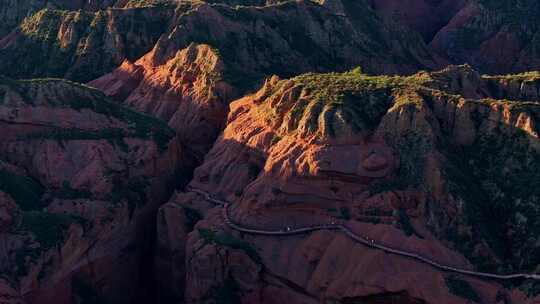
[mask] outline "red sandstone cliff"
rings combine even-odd
[[[339,233],[326,231],[291,237],[266,237],[241,235],[225,226],[219,210],[194,192],[184,191],[170,197],[173,187],[190,180],[192,167],[200,164],[190,185],[233,203],[231,215],[243,225],[276,230],[329,221],[344,221],[357,232],[401,249],[420,253],[448,265],[500,273],[535,272],[538,261],[538,164],[538,73],[503,76],[483,76],[468,66],[451,67],[437,72],[421,72],[409,77],[367,76],[357,70],[343,74],[308,74],[304,72],[341,72],[359,65],[370,74],[411,74],[420,69],[434,69],[448,62],[468,62],[482,72],[502,73],[537,69],[535,2],[524,0],[513,6],[487,1],[380,1],[374,2],[341,0],[280,2],[227,0],[122,10],[91,11],[110,5],[133,7],[139,2],[72,4],[82,12],[44,10],[27,18],[16,31],[0,40],[0,71],[22,77],[56,75],[90,82],[116,101],[166,122],[125,109],[91,88],[63,81],[49,80],[21,82],[0,78],[0,271],[0,300],[9,303],[76,303],[90,299],[124,303],[147,300],[138,293],[133,296],[117,290],[143,290],[155,280],[160,301],[200,303],[222,300],[234,303],[356,303],[536,303],[537,286],[527,281],[507,284],[452,275],[412,261],[363,247]],[[0,0],[0,16],[10,15],[3,5]]]
[[[2,78],[0,82],[0,125],[3,131],[0,140],[0,272],[9,279],[1,283],[1,301],[23,300],[29,303],[78,303],[82,299],[95,296],[98,301],[111,301],[115,303],[129,303],[146,291],[119,294],[118,290],[135,290],[144,278],[144,259],[148,254],[149,242],[152,238],[147,227],[154,224],[154,214],[160,203],[168,199],[175,182],[173,178],[177,172],[181,150],[174,137],[174,132],[163,123],[112,103],[101,93],[91,88],[59,80],[17,82]]]
[[[363,76],[359,74],[306,75],[287,80],[271,79],[256,93],[232,103],[227,127],[196,172],[190,186],[232,203],[231,217],[246,227],[275,230],[342,221],[357,233],[402,250],[420,253],[447,265],[498,272],[534,271],[535,243],[521,243],[508,254],[500,251],[496,242],[510,242],[513,237],[525,238],[534,234],[535,228],[522,229],[514,214],[496,215],[497,209],[516,201],[527,202],[512,210],[529,218],[520,209],[534,210],[535,193],[505,188],[504,179],[515,180],[537,174],[530,164],[538,153],[538,104],[518,101],[538,96],[538,75],[525,75],[504,78],[482,77],[468,67],[453,67],[437,73],[421,73],[407,78]],[[178,193],[158,214],[158,269],[167,279],[164,285],[174,298],[183,296],[178,287],[184,285],[186,303],[199,303],[225,297],[237,303],[318,303],[322,301],[377,303],[535,303],[518,289],[505,287],[497,282],[442,272],[427,265],[364,247],[338,232],[324,231],[286,237],[253,236],[236,232],[224,225],[220,210],[195,192]],[[502,176],[490,176],[484,165],[509,154],[514,155],[499,166]],[[506,147],[499,151],[489,150],[493,138],[508,138]],[[493,100],[497,94],[516,100],[516,104]],[[488,187],[497,187],[498,192],[482,196],[473,196],[487,191]],[[497,233],[495,227],[505,227],[500,235],[485,233],[484,229]],[[505,91],[509,82],[515,84],[516,91]],[[471,184],[468,178],[479,179]],[[205,218],[193,226],[199,217]]]
[[[420,67],[437,66],[437,61],[431,57],[419,37],[403,29],[386,27],[384,23],[373,15],[366,19],[362,13],[370,10],[366,6],[348,1],[328,1],[322,4],[306,1],[291,2],[261,7],[194,4],[188,9],[179,10],[168,33],[164,34],[151,52],[134,62],[126,61],[116,70],[89,83],[115,99],[138,110],[169,122],[193,153],[193,158],[201,160],[223,128],[229,102],[255,87],[270,73],[286,76],[312,71],[346,70],[361,64],[369,72],[411,72]],[[405,36],[420,43],[414,44],[403,43],[398,38]],[[385,52],[372,52],[373,48],[379,48]],[[382,56],[386,52],[393,56]]]

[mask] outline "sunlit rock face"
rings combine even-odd
[[[167,121],[192,152],[196,164],[200,164],[216,139],[224,128],[230,102],[246,93],[254,90],[271,74],[290,76],[309,71],[320,71],[347,70],[359,65],[374,73],[411,73],[419,68],[439,66],[439,62],[430,55],[420,38],[405,29],[388,27],[364,5],[351,1],[323,2],[303,1],[287,2],[279,1],[247,5],[223,5],[210,0],[211,4],[200,2],[178,7],[165,34],[161,36],[152,50],[137,60],[126,60],[114,71],[88,83],[113,98],[137,110]],[[397,39],[404,36],[418,42],[411,51],[407,48],[411,45]],[[372,48],[383,49],[396,56],[383,56],[378,52],[371,52]],[[352,11],[346,15],[336,12],[336,7],[347,8]],[[372,28],[379,28],[381,32],[373,33]]]
[[[537,131],[538,103],[527,101],[533,94],[528,88],[538,82],[538,75],[528,74],[504,77],[481,76],[468,66],[455,66],[435,73],[421,73],[408,77],[374,77],[355,72],[340,74],[308,74],[287,80],[269,79],[259,91],[232,103],[227,126],[195,174],[190,186],[232,204],[228,214],[237,223],[251,229],[281,231],[324,224],[341,223],[355,233],[391,247],[420,254],[444,264],[462,268],[497,272],[514,261],[531,265],[512,271],[533,272],[535,243],[513,247],[511,257],[504,258],[497,242],[511,242],[510,231],[515,234],[522,220],[515,217],[523,206],[515,200],[526,201],[530,213],[536,195],[504,187],[505,179],[512,180],[534,175],[539,146]],[[503,286],[495,282],[444,273],[425,264],[362,246],[340,232],[322,231],[292,236],[273,237],[241,234],[224,224],[221,210],[196,192],[177,193],[160,211],[158,234],[164,239],[174,240],[174,248],[160,242],[164,253],[186,246],[186,253],[161,256],[161,263],[184,260],[182,266],[168,270],[172,277],[186,271],[184,299],[189,303],[199,303],[222,296],[226,289],[233,300],[251,303],[274,303],[275,299],[288,299],[289,303],[319,303],[321,298],[339,303],[360,302],[440,303],[497,302],[501,299],[526,302],[526,286]],[[498,159],[504,159],[516,151],[520,152],[499,165],[504,177],[490,174],[492,168],[484,165]],[[508,146],[500,151],[489,148],[495,137],[506,138]],[[512,203],[513,215],[497,213],[498,208],[506,208]],[[479,194],[496,185],[500,192],[484,196]],[[496,231],[502,221],[507,228],[496,236],[485,231]],[[500,96],[511,96],[515,103],[494,100]],[[193,228],[193,215],[203,219]],[[519,230],[524,239],[533,231]],[[170,219],[180,219],[181,226]],[[531,246],[526,253],[522,246]]]
[[[0,37],[3,37],[16,28],[20,23],[24,19],[43,9],[71,11],[77,11],[79,10],[91,12],[114,8],[128,8],[147,7],[166,4],[174,5],[180,1],[176,0],[147,0],[143,1],[133,0],[54,0],[50,1],[46,0],[0,0],[0,15],[3,21],[0,25]]]
[[[538,69],[538,1],[434,0],[372,0],[47,1],[0,1],[0,73],[14,79],[59,77],[89,84],[47,79],[22,81],[0,77],[0,303],[16,303],[368,303],[537,303],[539,286],[529,281],[501,282],[454,275],[408,259],[367,248],[335,229],[281,237],[240,234],[223,223],[223,211],[202,194],[230,203],[229,217],[241,226],[260,231],[288,231],[316,225],[343,225],[351,232],[390,247],[416,253],[446,265],[495,273],[536,272],[539,259],[538,159],[539,75],[535,72],[502,76],[485,76]],[[437,70],[451,63],[466,65]]]
[[[243,194],[236,217],[243,222],[259,225],[264,224],[277,227],[288,225],[311,225],[313,221],[328,222],[328,210],[339,212],[350,209],[357,216],[361,217],[363,212],[362,203],[365,199],[368,186],[375,180],[391,176],[397,165],[393,152],[382,140],[376,141],[360,137],[329,143],[301,143],[285,139],[273,148],[262,171],[254,182],[250,183]],[[294,162],[289,161],[289,155]]]
[[[60,10],[49,8],[38,11],[28,16],[9,34],[0,36],[0,70],[3,75],[15,78],[58,77],[80,82],[87,82],[109,72],[120,65],[125,59],[136,60],[150,50],[167,27],[168,21],[174,15],[174,6],[162,6],[156,7],[150,7],[122,9],[112,9],[95,11],[79,10]],[[0,3],[0,9],[5,8]]]

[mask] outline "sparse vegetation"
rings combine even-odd
[[[113,15],[104,10],[95,12],[83,10],[71,11],[63,9],[72,5],[48,5],[60,9],[45,8],[29,15],[22,21],[19,27],[20,33],[14,41],[0,51],[0,70],[8,76],[15,78],[62,77],[82,82],[90,81],[110,71],[118,66],[124,58],[135,60],[148,51],[166,28],[167,18],[174,12],[174,7],[166,4],[161,0],[149,1],[132,1],[127,6],[132,8],[126,9],[116,9]],[[68,28],[71,35],[67,35],[63,30]],[[110,35],[114,35],[115,39],[109,39]]]
[[[271,145],[275,145],[276,144],[280,141],[281,141],[282,138],[283,137],[276,134],[272,139]]]
[[[106,139],[126,152],[128,148],[123,139],[131,137],[152,139],[161,151],[166,150],[175,133],[165,122],[147,115],[139,113],[109,100],[99,91],[87,86],[59,79],[43,79],[9,82],[0,79],[0,83],[6,85],[15,92],[23,92],[22,100],[34,106],[35,100],[30,96],[41,95],[45,98],[45,103],[52,107],[65,107],[80,111],[87,109],[99,114],[125,122],[130,128],[126,130],[113,128],[99,130],[67,129],[57,129],[44,133],[32,134],[25,137],[33,139],[38,138],[54,139],[59,141],[70,140],[87,140]],[[62,91],[63,97],[49,96],[52,90]]]
[[[255,179],[259,174],[262,170],[262,168],[257,164],[253,162],[249,162],[247,166],[248,166],[248,173],[251,179]]]
[[[237,282],[230,276],[225,279],[225,281],[219,287],[212,290],[210,298],[212,298],[215,304],[232,304],[241,303],[241,298],[239,294],[240,290]]]
[[[76,199],[87,198],[85,199],[91,198],[92,194],[88,191],[84,190],[80,190],[72,188],[70,183],[68,181],[64,181],[61,188],[57,191],[54,194],[55,197],[63,199]]]
[[[258,298],[274,292],[283,298],[291,296],[308,302],[429,302],[430,293],[412,292],[391,282],[380,294],[356,296],[349,287],[327,289],[334,279],[355,273],[338,249],[326,250],[337,242],[356,242],[380,251],[375,260],[407,255],[412,261],[446,263],[453,250],[462,254],[474,269],[491,273],[538,272],[540,263],[540,72],[482,77],[469,65],[451,66],[438,72],[416,72],[417,68],[430,69],[446,62],[471,60],[483,73],[492,63],[505,65],[499,57],[509,54],[508,68],[536,67],[540,60],[527,58],[531,52],[540,55],[540,6],[532,0],[471,0],[446,17],[462,17],[455,27],[436,28],[455,21],[442,20],[432,31],[440,31],[424,43],[414,31],[385,19],[432,23],[441,13],[424,20],[413,15],[440,1],[427,1],[411,15],[399,12],[402,6],[382,5],[392,7],[391,17],[378,12],[372,1],[209,0],[211,3],[169,0],[127,0],[114,3],[122,9],[86,2],[94,7],[77,11],[64,10],[69,1],[43,1],[24,12],[25,20],[7,37],[0,24],[0,71],[13,78],[44,77],[34,80],[13,80],[0,76],[0,124],[5,127],[6,143],[1,150],[0,191],[8,193],[22,210],[1,209],[0,232],[10,234],[0,275],[16,292],[49,286],[47,278],[71,288],[69,296],[74,303],[107,303],[102,294],[110,295],[117,287],[132,287],[145,281],[155,269],[161,271],[159,285],[150,287],[148,295],[171,287],[188,301],[218,304],[257,302]],[[451,293],[466,302],[481,302],[484,292],[476,281],[441,271],[433,282],[439,296]],[[287,243],[269,242],[261,245],[255,231],[237,229],[226,219],[219,218],[219,201],[213,210],[208,195],[235,203],[239,224],[249,215],[259,223],[252,228],[272,239],[288,235]],[[134,64],[92,83],[126,103],[169,120],[181,134],[179,139],[167,123],[124,107],[93,87],[47,77],[60,77],[87,83],[117,67],[125,58],[130,62],[148,53]],[[195,193],[174,195],[171,201],[181,203],[182,227],[160,222],[171,218],[155,212],[173,188]],[[529,295],[540,294],[540,283],[511,281],[505,287],[518,287]],[[263,257],[274,265],[286,263],[286,258],[299,265],[289,271],[263,266]],[[164,245],[162,228],[188,230]],[[94,262],[104,266],[122,259],[111,271],[97,275],[90,271]],[[263,90],[251,95],[267,75],[279,75],[267,80]],[[417,243],[400,247],[395,236]],[[494,46],[499,41],[516,46],[498,50]],[[507,302],[504,287],[495,302]],[[121,281],[120,274],[134,274],[133,280]],[[228,102],[245,95],[234,103],[227,118]],[[351,280],[364,285],[361,272]],[[195,52],[192,47],[200,42],[206,44]],[[223,132],[210,153],[211,142]],[[392,73],[411,76],[374,75]],[[199,188],[213,193],[196,193]]]
[[[447,276],[445,279],[446,284],[450,292],[455,295],[465,299],[470,300],[476,303],[480,301],[480,298],[477,293],[471,285],[466,281],[456,276]]]
[[[396,210],[399,227],[402,229],[407,236],[415,235],[420,237],[420,236],[416,231],[410,221],[410,219],[405,210],[399,209],[397,210]]]
[[[130,211],[130,216],[132,216],[134,211],[138,206],[142,206],[146,201],[147,196],[146,195],[147,189],[149,185],[148,181],[141,178],[133,178],[127,181],[117,179],[113,181],[113,188],[111,192],[106,198],[114,204],[127,203]]]
[[[5,170],[0,170],[0,190],[5,192],[11,196],[23,211],[37,210],[42,208],[41,202],[41,198],[44,192],[43,187],[36,181],[28,177],[19,175]]]
[[[362,131],[366,132],[374,128],[391,103],[390,92],[391,83],[399,81],[399,78],[383,76],[379,77],[373,77],[361,74],[358,69],[345,73],[317,74],[307,74],[291,79],[299,87],[310,97],[306,99],[298,99],[291,107],[291,118],[296,125],[295,129],[304,129],[309,133],[327,136],[334,136],[344,127],[343,123],[350,125],[353,130],[357,132]]]
[[[55,214],[43,211],[26,211],[22,213],[22,220],[20,226],[18,227],[19,231],[31,233],[35,238],[35,239],[40,245],[40,250],[45,251],[61,243],[66,236],[66,232],[70,225],[74,223],[83,224],[85,221],[80,218],[69,215],[61,214]]]
[[[20,138],[21,140],[34,139],[49,139],[57,141],[61,143],[72,140],[99,140],[103,139],[106,140],[113,145],[121,147],[121,149],[125,151],[127,150],[127,146],[124,141],[125,136],[126,137],[130,135],[125,133],[123,129],[104,129],[93,131],[94,130],[71,129],[57,129],[55,130],[43,133],[38,133],[30,134]]]
[[[192,231],[198,221],[200,221],[203,217],[203,215],[197,210],[193,208],[186,206],[182,206],[182,208],[187,219],[186,224],[187,228],[191,231]]]
[[[388,142],[393,144],[395,151],[399,151],[400,165],[396,174],[396,177],[390,180],[380,180],[375,182],[370,185],[370,191],[372,195],[392,190],[422,189],[425,184],[424,178],[425,158],[427,154],[432,148],[430,143],[423,135],[413,131],[407,131],[406,133],[394,138],[388,138]]]
[[[251,244],[247,242],[237,238],[232,235],[222,232],[217,232],[212,230],[204,229],[200,229],[198,230],[200,237],[210,244],[213,244],[243,251],[246,255],[250,257],[255,263],[260,264],[263,262],[257,251]]]
[[[339,218],[342,219],[346,220],[350,220],[351,218],[350,209],[346,207],[342,207],[339,209],[340,213]]]

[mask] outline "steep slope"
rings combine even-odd
[[[0,0],[0,15],[2,22],[0,25],[0,37],[4,36],[12,30],[25,18],[44,8],[66,10],[79,10],[94,11],[111,7],[136,7],[154,5],[164,3],[171,3],[178,2],[175,0],[94,0]]]
[[[181,152],[171,129],[164,123],[110,102],[97,90],[61,80],[16,81],[0,77],[0,124],[2,131],[0,138],[0,252],[0,273],[12,289],[3,286],[0,301],[19,298],[31,303],[82,303],[86,301],[129,303],[149,290],[140,288],[138,292],[117,292],[121,290],[137,290],[145,278],[145,262],[152,239],[155,212],[159,205],[167,199],[178,181]]]
[[[165,120],[177,131],[198,158],[202,158],[222,129],[229,101],[257,85],[268,75],[290,76],[309,71],[346,70],[358,65],[370,72],[412,72],[419,68],[437,66],[436,61],[429,55],[419,35],[400,29],[387,27],[363,1],[327,1],[322,4],[310,1],[294,1],[262,7],[195,4],[183,13],[177,15],[169,32],[162,37],[151,52],[135,62],[126,62],[115,71],[89,83],[107,94],[136,109]]]
[[[427,42],[431,41],[437,32],[447,24],[466,4],[469,0],[420,0],[412,1],[390,0],[371,0],[370,4],[377,13],[390,22],[397,22],[405,25],[420,33]]]
[[[456,1],[436,0],[415,0],[411,1],[383,0],[378,1],[372,0],[369,5],[384,19],[391,24],[402,24],[420,33],[428,44],[433,52],[450,63],[458,64],[469,63],[483,73],[500,74],[524,72],[539,69],[538,34],[539,25],[537,17],[540,7],[537,1],[523,0],[511,0],[507,1],[491,0],[460,0]]]
[[[127,61],[119,68],[112,73],[91,82],[90,85],[101,88],[106,94],[118,100],[123,100],[125,104],[169,122],[170,126],[177,130],[179,136],[186,147],[191,152],[191,156],[198,164],[223,127],[227,111],[227,102],[237,96],[237,90],[228,83],[222,79],[223,63],[216,51],[207,45],[199,45],[191,44],[186,48],[178,51],[173,58],[162,65],[154,67],[149,64],[131,63]]]
[[[468,66],[459,66],[432,73],[423,72],[409,77],[366,76],[356,71],[340,74],[307,74],[287,80],[271,79],[256,93],[232,103],[227,127],[196,172],[190,187],[196,190],[178,194],[158,212],[158,268],[170,285],[181,286],[185,271],[185,299],[187,303],[199,303],[225,297],[234,303],[318,303],[322,300],[338,303],[534,303],[533,296],[537,287],[521,280],[502,286],[499,282],[442,272],[430,266],[402,257],[367,248],[339,232],[321,231],[289,236],[264,236],[239,233],[224,223],[221,210],[202,194],[233,203],[228,213],[237,224],[254,229],[280,231],[338,222],[359,234],[391,247],[420,254],[445,265],[498,273],[535,272],[539,248],[536,241],[539,229],[533,218],[537,217],[537,188],[540,145],[538,137],[540,76],[536,73],[501,77],[481,76]],[[172,287],[171,297],[181,297],[182,293]]]
[[[47,77],[61,77],[85,82],[109,72],[127,58],[133,60],[141,56],[151,49],[162,33],[167,28],[168,20],[174,14],[174,6],[160,6],[128,9],[111,9],[95,12],[44,9],[23,20],[19,28],[0,41],[0,69],[5,75],[16,78]]]
[[[463,9],[456,14],[446,26],[439,31],[430,44],[433,50],[446,57],[453,62],[467,62],[486,73],[503,73],[520,72],[539,69],[540,65],[538,48],[539,42],[538,36],[539,24],[537,17],[540,11],[540,6],[537,1],[523,0],[500,1],[496,0],[471,0]]]
[[[377,29],[384,27],[397,30],[398,24],[404,25],[419,33],[430,46],[430,50],[439,56],[438,61],[457,64],[468,63],[483,73],[502,74],[513,72],[523,72],[538,68],[537,34],[538,30],[537,14],[539,9],[537,1],[525,0],[497,1],[493,0],[428,1],[424,0],[406,1],[385,0],[381,1],[361,1],[319,0],[314,2],[333,9],[337,16],[357,17],[365,21],[363,24],[368,26],[374,35],[366,37],[376,44],[380,38],[390,45],[400,44],[404,50],[393,60],[394,68],[375,68],[373,72],[393,72],[403,70],[403,62],[398,58],[405,59],[405,63],[416,64],[417,57],[423,54],[422,45],[408,34],[382,38]],[[224,3],[232,5],[274,5],[285,1],[234,1],[217,0],[206,2]],[[373,22],[374,12],[384,20],[385,25],[381,26],[380,22]],[[367,48],[376,53],[385,49],[374,44]],[[412,52],[412,58],[402,57],[405,52]],[[382,51],[393,55],[388,57],[393,57],[395,52]],[[427,62],[420,60],[420,66]],[[422,68],[434,67],[428,64]]]
[[[329,24],[321,29],[317,27],[310,28],[325,19],[324,14],[310,14],[319,21],[312,22],[303,15],[296,17],[295,21],[301,20],[298,30],[290,34],[290,29],[298,25],[290,20],[285,22],[275,14],[271,13],[263,19],[264,24],[272,26],[268,19],[276,18],[275,24],[283,24],[289,31],[279,30],[278,35],[263,37],[256,35],[251,39],[267,62],[263,62],[254,75],[274,73],[286,77],[298,74],[286,59],[284,63],[274,62],[267,57],[275,57],[276,51],[292,51],[282,47],[280,41],[273,47],[261,43],[260,47],[254,43],[256,39],[272,41],[279,36],[288,42],[294,41],[297,45],[292,47],[293,51],[303,45],[306,49],[321,48],[328,53],[328,44],[335,44],[337,49],[345,47],[342,42],[350,33],[353,42],[346,48],[353,49],[338,54],[312,55],[300,50],[299,70],[305,71],[305,61],[319,60],[322,66],[318,69],[323,71],[331,61],[337,69],[357,56],[367,71],[388,73],[399,72],[413,72],[419,69],[441,67],[430,60],[430,52],[438,55],[437,63],[470,64],[483,73],[503,74],[510,72],[521,72],[538,68],[537,36],[538,24],[535,17],[539,11],[537,1],[525,0],[497,1],[493,0],[427,1],[423,0],[405,1],[387,0],[381,1],[363,0],[359,1],[341,0],[305,0],[307,4],[324,6],[333,10],[333,18],[342,17],[354,23],[354,29]],[[25,18],[45,7],[52,9],[93,11],[110,7],[122,8],[145,7],[183,7],[205,2],[217,4],[220,12],[224,10],[223,5],[240,6],[238,16],[250,15],[253,20],[260,19],[260,14],[248,13],[257,9],[244,6],[296,7],[295,1],[269,0],[234,0],[188,1],[162,0],[148,1],[44,1],[29,0],[14,3],[10,0],[0,3],[0,11],[5,29],[0,35],[3,39],[2,46],[16,38],[14,33],[5,36]],[[142,47],[137,40],[131,39],[116,47],[114,39],[108,43],[97,40],[95,46],[109,49],[130,47],[134,41],[138,51],[123,53],[103,54],[101,50],[85,49],[91,53],[98,53],[92,58],[113,57],[112,61],[117,67],[123,58],[133,61],[152,46],[145,43]],[[44,41],[26,39],[12,47],[11,53],[0,55],[4,62],[24,63],[16,54],[16,50],[29,48],[36,54],[56,55],[48,49],[54,49],[55,39]],[[28,68],[14,77],[63,76],[53,65],[47,75],[47,67],[29,74]],[[425,45],[411,34],[399,28],[399,24],[404,25],[421,35],[430,46],[429,50],[425,50]],[[157,27],[154,19],[143,15],[138,17],[138,28],[148,20],[148,27]],[[158,37],[151,37],[146,33],[139,33],[145,42],[155,41]],[[217,40],[227,39],[230,45],[235,46],[237,37],[221,37]],[[209,33],[197,38],[204,38],[202,42],[212,42],[213,34]],[[326,33],[334,38],[327,43],[320,44]],[[52,27],[52,37],[57,36],[58,30],[54,24],[46,23]],[[78,59],[68,54],[71,62],[61,62],[69,66]],[[42,32],[49,32],[49,28],[43,24]],[[14,66],[9,64],[5,70],[12,71]],[[38,55],[35,63],[44,58]],[[210,23],[209,30],[216,31]],[[69,72],[66,76],[76,79]],[[199,21],[206,24],[205,17]],[[267,7],[265,12],[273,12]],[[191,42],[201,42],[195,38]],[[109,71],[110,67],[99,72]],[[94,76],[102,74],[90,73]],[[251,45],[239,43],[243,46]]]
[[[85,82],[100,90],[62,80],[15,81],[0,77],[0,303],[131,303],[135,302],[188,303],[538,303],[540,286],[525,280],[499,282],[447,273],[419,262],[363,246],[332,226],[338,223],[353,232],[393,248],[419,254],[444,265],[493,273],[534,273],[540,263],[539,184],[540,75],[536,72],[502,76],[484,76],[484,71],[498,74],[539,68],[536,47],[538,4],[530,0],[411,0],[351,0],[21,1],[0,1],[0,68],[0,72],[16,78],[56,76]],[[283,237],[242,234],[225,222],[220,202],[231,202],[230,217],[242,227],[259,231],[286,232],[324,224],[323,230]],[[188,188],[170,198],[173,189],[190,181],[193,168],[201,164]],[[472,64],[436,70],[448,62]],[[367,76],[382,74],[413,75],[409,76]]]

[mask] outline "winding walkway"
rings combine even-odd
[[[387,253],[407,257],[429,265],[440,270],[478,277],[504,280],[521,279],[527,279],[540,280],[540,274],[532,274],[520,273],[504,275],[476,271],[453,267],[439,263],[431,259],[412,252],[409,252],[386,246],[366,237],[357,234],[349,229],[346,225],[340,224],[326,224],[285,230],[265,230],[253,229],[245,227],[240,224],[234,222],[230,217],[228,211],[229,203],[224,201],[212,198],[210,194],[202,190],[189,187],[188,190],[189,191],[202,195],[206,200],[222,207],[222,215],[225,223],[232,229],[244,233],[256,235],[277,236],[283,236],[294,235],[323,230],[331,230],[340,231],[355,241],[369,247],[381,250]]]

